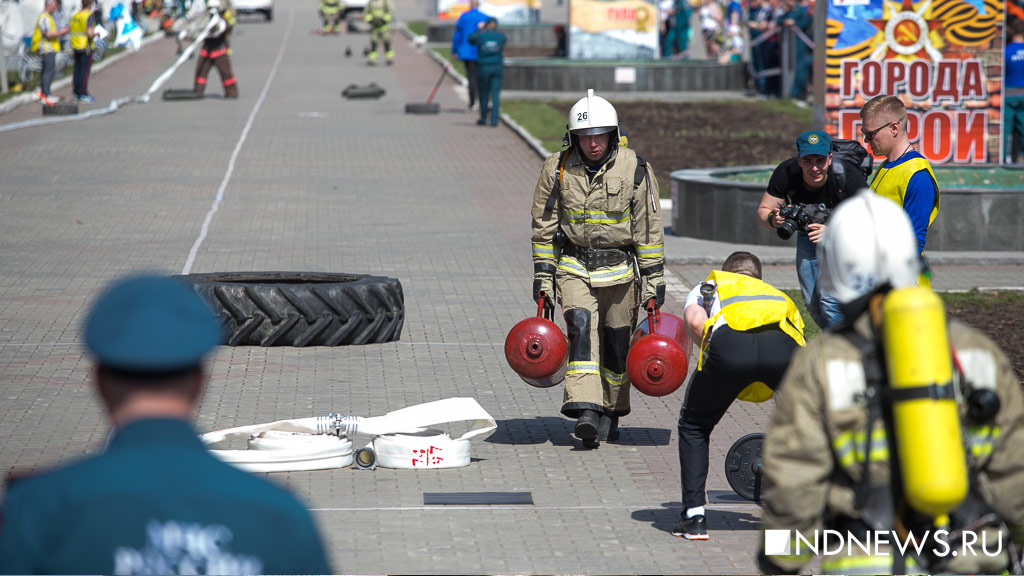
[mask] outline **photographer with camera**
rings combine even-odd
[[[844,321],[836,300],[820,293],[816,286],[819,272],[815,249],[825,231],[828,216],[839,203],[868,184],[860,167],[844,159],[832,158],[832,138],[823,131],[808,131],[799,135],[795,142],[798,154],[782,163],[774,170],[757,211],[757,218],[762,227],[775,229],[780,238],[787,239],[796,234],[796,264],[803,300],[813,320],[823,329],[838,326]]]

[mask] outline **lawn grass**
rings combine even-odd
[[[406,22],[406,26],[411,33],[418,36],[424,36],[425,34],[427,22],[420,20],[415,21]]]
[[[464,64],[452,56],[450,47],[436,47],[430,49],[433,51],[444,59],[457,71],[465,78],[466,73]],[[502,102],[502,106],[504,106],[504,102]]]
[[[983,292],[975,288],[969,291],[963,292],[940,292],[938,293],[947,307],[956,305],[971,304],[981,305],[984,308],[1003,307],[1007,305],[1024,305],[1024,293],[1013,291],[1003,291],[995,292],[987,291]]]
[[[501,104],[501,110],[507,114],[528,132],[540,141],[547,151],[553,153],[562,149],[562,138],[565,132],[567,107],[561,105],[565,103],[556,102],[523,100],[503,100]]]

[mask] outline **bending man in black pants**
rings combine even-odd
[[[700,361],[688,384],[678,423],[683,505],[684,511],[671,534],[691,540],[708,540],[704,511],[706,478],[709,470],[709,435],[735,399],[759,402],[769,399],[781,379],[796,348],[804,344],[802,319],[795,305],[788,296],[761,280],[761,263],[757,257],[747,252],[735,252],[726,259],[721,271],[712,271],[708,278],[690,292],[684,305],[684,322],[691,341],[700,343]]]

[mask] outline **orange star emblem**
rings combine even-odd
[[[899,3],[883,0],[890,15],[888,19],[869,19],[870,23],[884,33],[884,43],[872,53],[871,59],[886,59],[902,57],[904,59],[929,58],[936,61],[941,59],[941,54],[932,44],[928,34],[941,27],[941,21],[924,18],[933,0],[926,0],[915,8],[912,0],[903,0]]]

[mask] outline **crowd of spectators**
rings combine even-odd
[[[748,61],[753,87],[766,98],[791,98],[801,102],[806,100],[813,62],[813,4],[811,0],[662,0],[660,4],[662,16],[661,37],[662,58],[693,58],[693,42],[702,42],[706,58],[722,63]],[[782,86],[783,45],[792,51],[787,61],[792,63],[792,82],[787,86]],[[789,43],[783,43],[783,35],[789,35]]]

